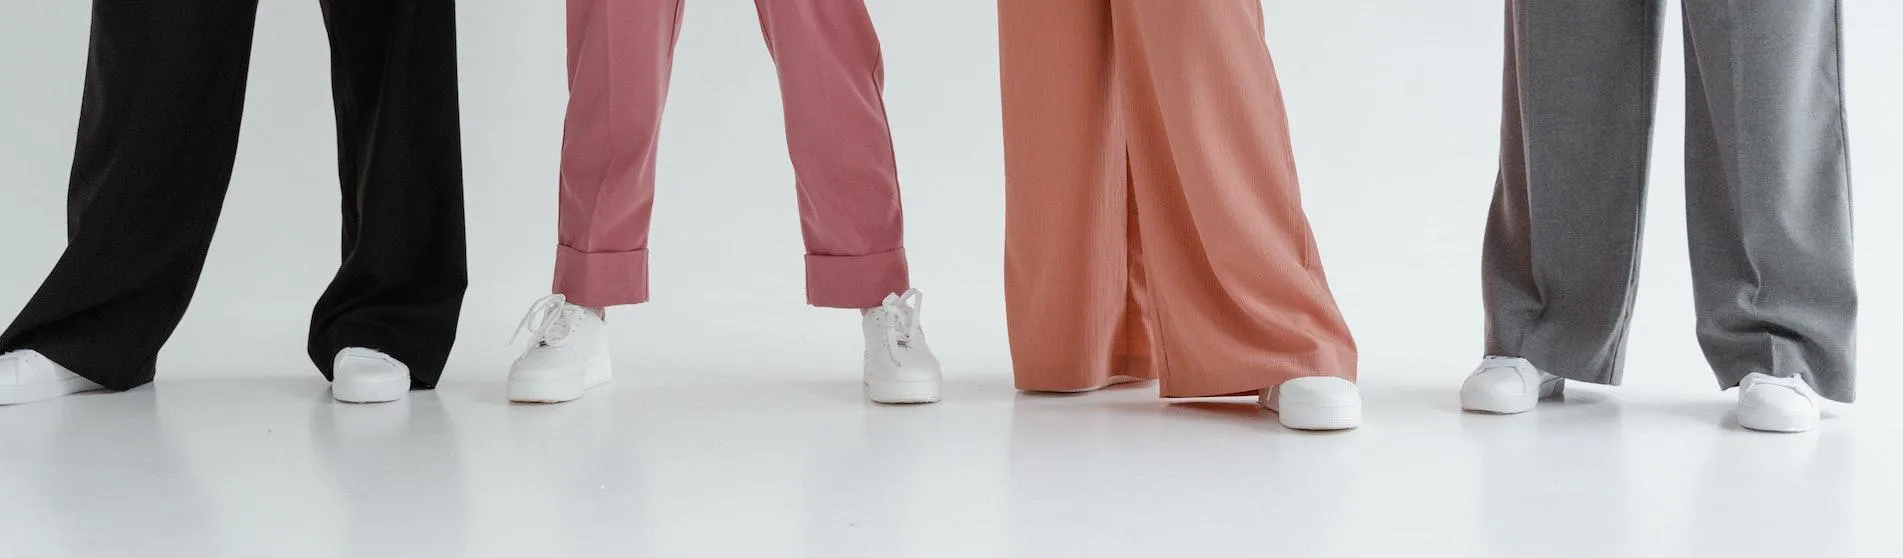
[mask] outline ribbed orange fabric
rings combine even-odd
[[[1126,380],[1160,378],[1163,397],[1192,397],[1249,394],[1299,376],[1356,377],[1355,344],[1327,286],[1315,244],[1301,206],[1280,89],[1265,42],[1258,0],[999,0],[1007,180],[1007,303],[1017,387],[1035,391],[1086,391]]]

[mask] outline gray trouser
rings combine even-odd
[[[1852,271],[1850,195],[1842,91],[1838,0],[1684,0],[1686,70],[1686,198],[1699,342],[1722,387],[1732,387],[1750,372],[1802,377],[1830,400],[1852,401],[1856,296]],[[1483,278],[1489,354],[1525,357],[1544,371],[1578,381],[1619,384],[1635,291],[1665,0],[1509,0],[1502,166],[1487,228]]]

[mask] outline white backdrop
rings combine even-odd
[[[1266,0],[1270,41],[1285,84],[1306,198],[1334,287],[1363,347],[1365,383],[1432,382],[1452,390],[1482,349],[1477,255],[1497,153],[1502,9],[1500,0],[1330,2]],[[690,0],[664,135],[653,246],[655,304],[614,313],[621,373],[685,378],[789,374],[853,377],[860,347],[853,314],[803,307],[800,240],[774,76],[749,1]],[[161,359],[161,378],[311,375],[301,351],[309,309],[337,262],[336,176],[324,37],[315,0],[265,0],[261,12],[245,125],[231,196],[195,305]],[[889,106],[899,155],[916,283],[929,293],[925,322],[953,380],[1007,386],[1008,361],[1001,295],[1002,181],[994,2],[870,1],[886,46]],[[518,349],[503,345],[524,306],[547,290],[554,243],[556,169],[564,98],[563,13],[559,2],[464,0],[460,11],[462,91],[472,273],[463,333],[447,381],[496,381]],[[0,1],[0,191],[0,312],[9,317],[23,305],[62,249],[64,196],[88,39],[87,2]],[[1899,359],[1883,349],[1903,336],[1903,298],[1895,290],[1902,223],[1887,216],[1903,209],[1897,153],[1903,146],[1903,111],[1881,99],[1898,97],[1903,41],[1887,24],[1903,20],[1903,5],[1886,0],[1847,0],[1848,65],[1863,307],[1863,385],[1866,404],[1887,402]],[[1662,86],[1642,290],[1631,346],[1631,389],[1709,390],[1713,383],[1694,342],[1681,187],[1682,85],[1674,14]]]

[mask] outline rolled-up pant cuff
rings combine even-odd
[[[814,306],[838,308],[872,308],[880,305],[886,296],[906,292],[910,287],[907,259],[903,247],[881,253],[857,256],[820,255],[810,254],[806,256],[808,303]]]
[[[649,300],[648,271],[648,253],[647,249],[613,252],[585,252],[566,245],[559,245],[555,268],[553,293],[565,295],[570,303],[588,307],[604,307],[644,303]]]

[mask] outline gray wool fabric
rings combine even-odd
[[[1803,377],[1829,400],[1853,401],[1857,296],[1852,271],[1851,199],[1842,88],[1839,0],[1684,0],[1686,69],[1686,206],[1697,315],[1696,336],[1723,389],[1753,372]],[[1488,354],[1524,357],[1541,369],[1570,380],[1619,384],[1636,287],[1665,0],[1509,0],[1501,167],[1486,234],[1483,269]]]

